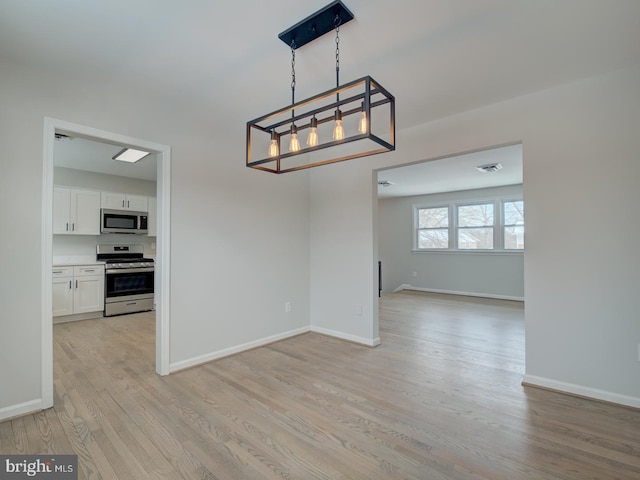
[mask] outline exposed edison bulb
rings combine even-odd
[[[309,133],[307,139],[306,144],[309,146],[313,147],[318,145],[319,140],[317,132],[317,120],[314,116],[311,120]]]
[[[273,131],[271,135],[271,138],[268,153],[269,157],[277,157],[279,154],[279,149],[278,142],[275,131]]]
[[[358,131],[363,134],[368,132],[367,131],[367,119],[366,112],[361,110],[361,114],[358,125]]]
[[[296,152],[300,150],[300,145],[299,141],[297,137],[297,128],[294,124],[291,128],[291,135],[289,147],[289,151],[292,152]]]
[[[335,123],[333,133],[333,139],[336,140],[341,140],[345,138],[344,127],[343,129],[342,120],[342,113],[340,110],[336,110],[335,119]]]

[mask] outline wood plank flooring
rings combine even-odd
[[[79,455],[79,478],[112,480],[135,479],[364,479],[640,479],[640,411],[521,386],[524,369],[524,328],[522,303],[404,291],[384,296],[380,303],[381,347],[369,348],[313,333],[306,334],[165,377],[154,374],[154,314],[141,314],[54,325],[55,407],[46,411],[0,423],[0,453],[71,453]]]

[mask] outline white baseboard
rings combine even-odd
[[[29,414],[43,410],[43,404],[42,399],[33,400],[19,404],[6,407],[0,408],[0,421],[5,421],[17,417]]]
[[[301,328],[275,335],[256,340],[232,347],[170,364],[169,373],[172,373],[216,360],[225,357],[282,340],[288,338],[309,332],[310,328],[305,326]]]
[[[317,327],[312,326],[310,331],[341,339],[360,344],[371,347],[375,347],[380,345],[382,340],[378,337],[371,339],[366,338],[347,334],[343,332]]]
[[[485,293],[455,291],[429,288],[415,287],[409,284],[401,284],[393,293],[403,290],[423,291],[424,292],[447,294],[454,295],[487,298],[504,300],[519,301],[524,301],[524,297],[520,297]]]
[[[529,386],[538,387],[587,398],[618,404],[635,408],[640,408],[640,398],[615,393],[588,387],[532,375],[525,374],[522,381],[522,385]]]
[[[410,284],[402,284],[394,290],[393,293],[395,293],[403,290],[410,289],[412,288]]]

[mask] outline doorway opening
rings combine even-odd
[[[43,173],[42,196],[42,253],[41,276],[42,308],[41,313],[42,408],[53,407],[53,331],[52,298],[53,234],[53,211],[52,206],[54,179],[54,159],[55,137],[62,135],[92,141],[144,150],[153,153],[156,157],[157,240],[155,270],[156,284],[155,288],[156,296],[156,329],[155,367],[157,374],[166,375],[170,373],[169,343],[170,319],[170,208],[171,157],[169,146],[51,118],[45,117],[43,132]]]
[[[404,290],[441,294],[504,300],[524,301],[524,215],[522,211],[521,224],[513,212],[524,205],[522,143],[513,143],[374,171],[372,180],[377,183],[373,202],[375,262],[379,262],[378,289],[380,296]],[[488,212],[493,216],[493,225],[481,225],[483,219],[474,214]],[[463,214],[469,217],[469,228],[465,228]],[[479,241],[482,234],[491,243],[487,244]]]

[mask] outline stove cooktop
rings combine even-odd
[[[105,262],[109,269],[142,268],[150,268],[154,267],[154,259],[144,257],[144,249],[143,245],[102,245],[97,245],[97,260]]]
[[[150,258],[138,257],[117,257],[115,258],[111,258],[103,259],[101,260],[108,264],[117,263],[138,263],[142,262],[147,263],[154,263],[154,259]]]

